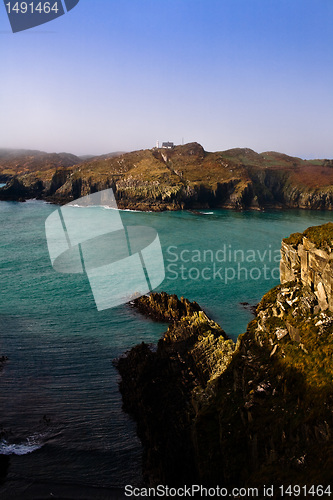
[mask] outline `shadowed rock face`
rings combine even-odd
[[[133,415],[138,425],[138,433],[144,447],[144,473],[147,484],[195,484],[262,487],[266,484],[329,484],[332,477],[333,453],[332,439],[333,427],[333,316],[329,309],[322,310],[320,292],[300,277],[310,275],[314,279],[317,260],[307,259],[307,268],[303,269],[303,259],[294,267],[295,279],[277,286],[264,296],[257,308],[256,317],[249,323],[246,333],[240,335],[236,345],[228,339],[222,329],[205,314],[197,304],[164,293],[138,299],[135,304],[141,312],[171,324],[154,351],[143,343],[133,349],[117,362],[122,379],[120,386],[126,411]],[[325,225],[305,231],[305,237],[318,246],[329,229]],[[285,252],[285,264],[297,262],[290,251],[289,261]],[[294,234],[285,245],[296,245]]]
[[[192,143],[182,146],[177,146],[172,149],[159,149],[145,150],[122,154],[106,155],[85,160],[69,155],[47,155],[46,153],[34,152],[30,156],[21,154],[18,158],[13,157],[13,153],[2,158],[0,153],[0,175],[6,175],[6,181],[15,175],[17,182],[0,190],[0,199],[23,199],[35,197],[63,204],[94,192],[112,187],[119,207],[124,208],[155,211],[206,208],[260,209],[266,207],[277,207],[327,209],[333,209],[333,171],[330,160],[315,160],[307,161],[278,153],[270,152],[259,154],[249,149],[235,149],[219,152],[206,152],[199,143]]]

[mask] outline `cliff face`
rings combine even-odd
[[[333,168],[329,160],[315,160],[307,161],[272,152],[259,154],[249,149],[235,149],[219,152],[206,152],[199,143],[191,143],[168,150],[160,149],[145,150],[113,156],[108,155],[89,159],[73,166],[74,157],[64,156],[61,164],[61,155],[35,156],[22,159],[4,159],[2,165],[0,156],[0,175],[7,175],[6,180],[15,176],[15,182],[0,190],[0,199],[21,199],[36,197],[63,204],[85,195],[111,187],[114,191],[119,207],[152,211],[200,208],[246,208],[259,209],[265,207],[279,207],[325,209],[333,210]]]
[[[125,409],[134,416],[138,424],[138,433],[144,445],[144,470],[147,483],[183,484],[188,481],[197,484],[261,487],[265,484],[328,484],[332,478],[333,452],[332,438],[333,432],[333,315],[330,310],[331,296],[327,286],[329,280],[327,265],[331,263],[329,248],[333,247],[330,238],[331,224],[311,229],[301,235],[296,234],[283,242],[282,279],[288,279],[264,296],[257,309],[257,314],[235,346],[216,323],[212,322],[198,306],[165,294],[156,294],[138,299],[137,304],[143,313],[171,321],[168,330],[154,351],[144,344],[136,347],[118,362],[118,367],[122,377],[121,388]],[[319,282],[324,286],[328,308],[321,301]],[[319,261],[315,250],[323,250]],[[307,240],[316,246],[303,244]],[[161,311],[168,311],[165,317]]]
[[[333,223],[324,224],[321,228],[310,228],[303,234],[297,233],[289,238],[285,239],[282,243],[281,253],[282,257],[280,267],[281,279],[281,283],[295,280],[310,288],[316,296],[318,301],[318,309],[323,311],[328,310],[333,312],[333,255],[332,251],[333,243]]]

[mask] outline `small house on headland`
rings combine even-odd
[[[162,144],[162,148],[168,149],[172,149],[174,147],[174,143],[172,142],[163,142]]]

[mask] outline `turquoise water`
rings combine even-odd
[[[0,377],[0,424],[11,433],[0,444],[0,453],[10,454],[10,465],[7,478],[12,486],[28,480],[100,486],[119,486],[140,481],[140,445],[135,435],[135,425],[121,410],[121,400],[118,390],[118,376],[112,361],[138,342],[156,342],[166,327],[141,317],[127,305],[100,312],[96,310],[89,284],[84,276],[59,274],[52,269],[49,259],[44,230],[45,219],[57,207],[38,201],[24,203],[0,202],[1,239],[0,252],[1,301],[0,306],[0,355],[7,355],[9,359]],[[240,302],[256,304],[264,293],[278,282],[278,258],[281,239],[293,232],[332,220],[332,213],[303,211],[237,212],[222,210],[187,212],[145,213],[121,212],[125,225],[144,225],[154,227],[159,233],[165,259],[166,277],[158,289],[184,296],[197,301],[234,339],[245,330],[251,314]]]

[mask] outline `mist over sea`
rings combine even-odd
[[[119,377],[112,361],[139,342],[156,343],[166,327],[141,316],[128,305],[97,312],[88,281],[84,275],[60,274],[53,270],[49,258],[44,229],[45,219],[58,207],[39,201],[30,201],[25,203],[0,202],[1,231],[0,236],[0,354],[9,358],[0,374],[0,424],[5,432],[0,442],[0,453],[11,457],[6,481],[14,491],[26,482],[45,482],[108,487],[121,487],[127,484],[138,484],[141,479],[141,447],[135,432],[135,425],[123,411],[118,386]],[[165,259],[166,277],[158,290],[181,295],[196,301],[235,340],[245,329],[252,316],[248,306],[254,306],[265,293],[279,282],[278,270],[281,239],[296,231],[333,220],[330,212],[296,210],[258,212],[254,211],[202,210],[197,212],[136,213],[122,210],[121,215],[125,225],[143,225],[155,228],[159,234]],[[6,490],[6,482],[0,489],[0,493]]]

